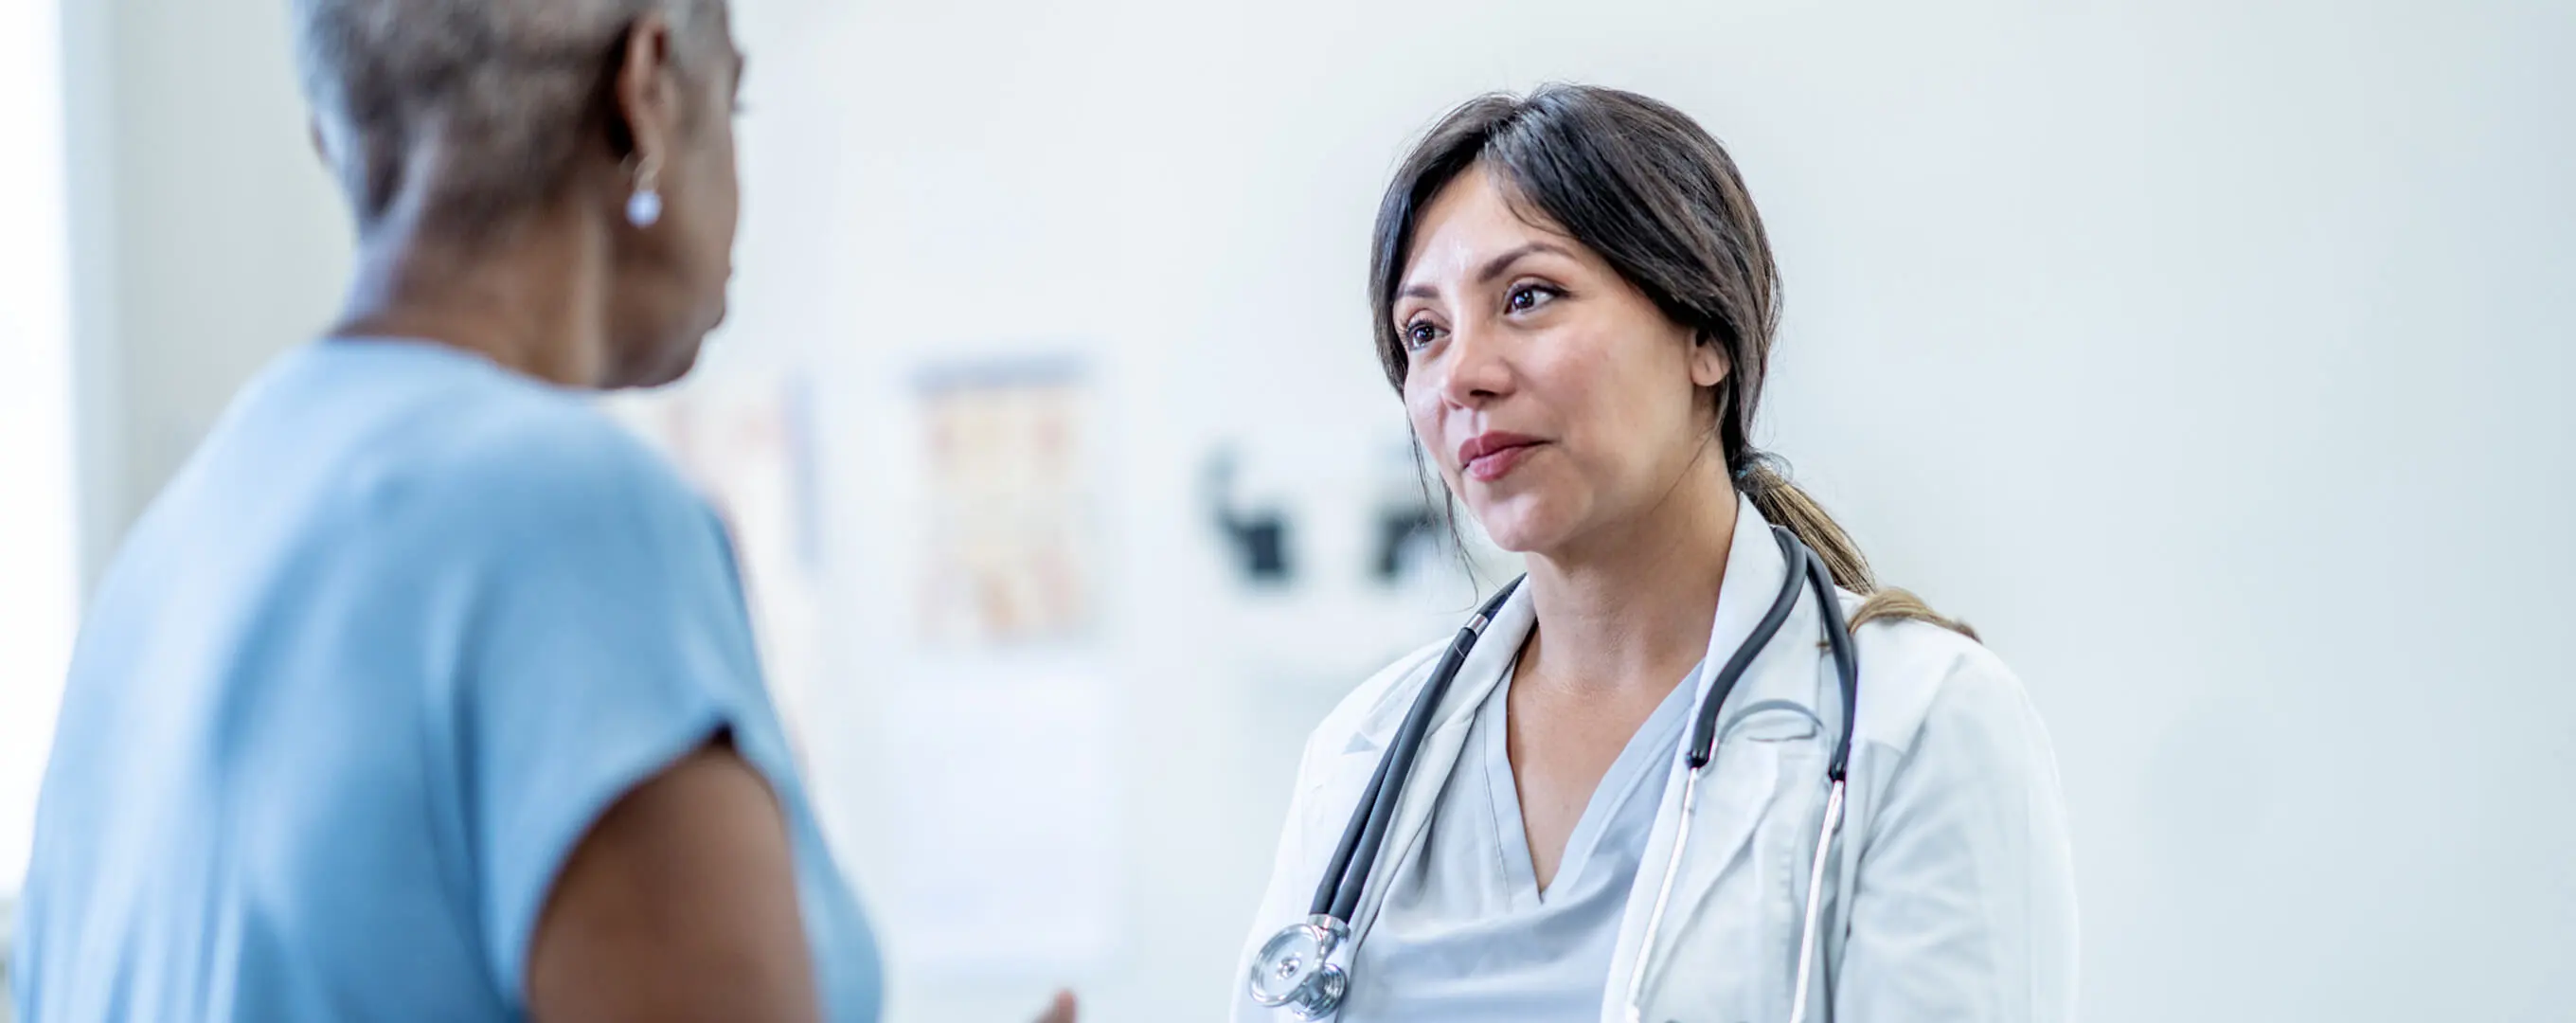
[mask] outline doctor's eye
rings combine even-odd
[[[1561,293],[1557,289],[1538,283],[1524,283],[1513,287],[1507,294],[1506,301],[1507,309],[1514,313],[1531,311],[1559,297]]]
[[[1403,341],[1406,349],[1412,352],[1418,352],[1428,347],[1439,339],[1441,332],[1439,327],[1427,320],[1416,320],[1404,326],[1402,330]]]

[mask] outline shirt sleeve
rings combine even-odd
[[[713,514],[646,451],[595,439],[523,459],[472,489],[482,497],[459,527],[478,533],[474,582],[456,686],[457,755],[484,949],[501,994],[514,1008],[524,1001],[526,964],[534,929],[564,861],[607,807],[681,757],[758,715],[762,690],[749,626],[725,537]]]
[[[2015,678],[1989,657],[1956,665],[1929,706],[1920,733],[1891,780],[1862,854],[1835,1001],[1836,1019],[2026,1023],[2060,1023],[2073,1017],[2075,991],[2076,917],[2067,825],[2056,767],[2044,729]]]

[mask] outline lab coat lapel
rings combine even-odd
[[[1413,855],[1434,811],[1440,791],[1453,770],[1476,712],[1502,679],[1534,626],[1534,609],[1528,586],[1523,584],[1508,597],[1469,654],[1444,697],[1409,774],[1403,784],[1385,842],[1366,879],[1363,901],[1353,922],[1355,937],[1364,938],[1392,882],[1393,872]],[[1392,745],[1405,709],[1411,704],[1410,698],[1381,707],[1366,732],[1375,736],[1377,751]]]
[[[1776,719],[1793,724],[1800,715],[1820,719],[1819,671],[1829,667],[1818,645],[1820,619],[1813,592],[1803,585],[1798,606],[1728,694],[1719,719],[1718,757],[1701,775],[1685,857],[1676,877],[1657,942],[1665,956],[1649,964],[1648,1002],[1664,976],[1675,935],[1687,931],[1697,908],[1747,851],[1749,843],[1784,787],[1783,743],[1742,741],[1739,727],[1753,714],[1782,714]],[[1778,593],[1791,564],[1782,556],[1769,524],[1748,500],[1742,500],[1705,662],[1696,681],[1698,700],[1705,700],[1723,663],[1746,641]],[[1631,889],[1603,1003],[1603,1021],[1625,1021],[1629,981],[1682,823],[1681,804],[1689,776],[1685,756],[1674,750],[1661,808]]]

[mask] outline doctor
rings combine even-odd
[[[1526,554],[1529,573],[1460,631],[1372,677],[1325,719],[1308,741],[1271,881],[1235,979],[1233,1019],[1663,1021],[2060,1021],[2072,1016],[2077,923],[2062,797],[2047,735],[2017,679],[1972,633],[1899,590],[1879,588],[1852,540],[1749,442],[1778,313],[1778,281],[1760,220],[1731,158],[1704,130],[1669,105],[1612,89],[1564,86],[1475,100],[1444,118],[1403,164],[1381,204],[1371,268],[1378,354],[1442,480],[1500,546]]]

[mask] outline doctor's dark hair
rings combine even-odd
[[[1680,110],[1642,95],[1597,86],[1552,84],[1524,97],[1498,93],[1473,99],[1442,118],[1402,162],[1381,203],[1372,240],[1370,291],[1378,355],[1390,383],[1401,393],[1410,363],[1392,314],[1421,214],[1446,186],[1479,165],[1490,169],[1523,214],[1540,216],[1595,253],[1702,343],[1721,346],[1730,371],[1708,394],[1716,415],[1715,442],[1738,489],[1772,522],[1788,528],[1821,557],[1838,585],[1868,598],[1850,620],[1852,627],[1883,617],[1926,620],[1974,637],[1973,629],[1939,615],[1907,590],[1879,586],[1858,546],[1824,509],[1789,480],[1776,457],[1756,449],[1749,439],[1779,318],[1779,278],[1759,214],[1736,166],[1720,143]]]

